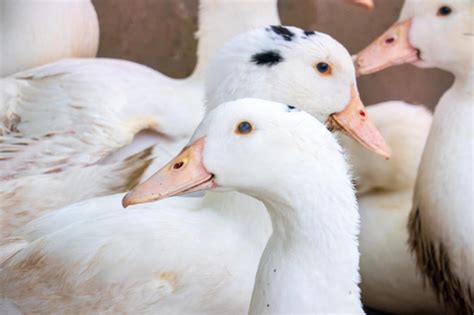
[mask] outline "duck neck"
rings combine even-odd
[[[441,98],[435,109],[434,119],[429,138],[437,137],[436,129],[439,127],[451,129],[454,135],[461,129],[472,129],[472,123],[473,97],[473,85],[474,69],[471,68],[466,71],[455,74],[455,80],[452,86]],[[449,125],[453,123],[457,124],[457,128],[451,128]],[[448,131],[442,131],[440,135],[446,135]]]
[[[255,28],[272,24],[280,24],[276,0],[243,1],[233,0],[224,0],[220,1],[212,0],[201,0],[199,8],[199,16],[197,38],[198,36],[197,64],[191,78],[202,79],[206,68],[216,52],[227,40],[238,34]]]
[[[464,98],[467,97],[472,101],[473,93],[474,74],[474,70],[472,66],[466,71],[460,71],[455,74],[455,80],[453,85],[447,93],[454,94],[458,97]]]
[[[303,175],[304,181],[301,177],[293,183],[286,182],[296,180],[297,176],[287,179],[284,187],[278,187],[277,183],[273,188],[281,191],[276,199],[268,196],[262,199],[270,215],[274,232],[268,242],[260,261],[250,308],[250,314],[273,313],[339,313],[361,313],[358,266],[359,260],[357,237],[359,230],[359,217],[354,193],[347,173],[334,167],[329,176],[325,177],[323,183],[315,176]],[[294,192],[288,192],[292,187]]]

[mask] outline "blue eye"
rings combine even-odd
[[[452,11],[452,9],[448,6],[443,6],[439,8],[437,15],[440,16],[445,16],[449,15]]]
[[[236,132],[239,134],[248,134],[252,132],[253,131],[253,127],[252,124],[247,121],[244,121],[238,124]]]

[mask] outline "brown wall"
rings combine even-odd
[[[190,74],[195,64],[196,41],[193,36],[196,29],[198,0],[93,0],[99,18],[101,33],[99,56],[129,59],[152,67],[168,75],[175,77],[184,77]],[[337,0],[279,0],[279,14],[283,24],[297,26],[309,30],[316,30],[328,33],[345,45],[351,53],[355,53],[366,45],[395,21],[402,5],[403,0],[376,0],[376,9],[370,12]],[[359,79],[359,86],[364,102],[370,104],[386,100],[397,99],[433,106],[452,82],[452,76],[439,70],[418,69],[412,66],[401,66]]]

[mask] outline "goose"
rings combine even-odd
[[[116,311],[139,310],[143,307],[166,309],[160,294],[143,295],[142,287],[159,287],[172,294],[169,306],[184,305],[180,312],[221,312],[246,313],[250,304],[250,299],[259,260],[271,231],[271,224],[264,206],[258,200],[236,192],[207,192],[203,198],[178,197],[136,206],[130,211],[123,211],[121,204],[123,193],[86,200],[43,215],[19,230],[15,238],[6,240],[0,251],[8,263],[38,246],[47,246],[41,265],[31,265],[31,269],[22,273],[22,279],[12,271],[4,272],[12,277],[1,279],[0,283],[4,284],[2,294],[22,309],[45,310],[60,304],[66,313],[68,309],[91,311],[112,309]],[[355,84],[355,72],[351,57],[343,46],[327,35],[320,33],[305,34],[303,30],[292,27],[275,26],[261,28],[238,36],[224,46],[215,62],[233,67],[236,78],[246,78],[240,82],[253,82],[252,86],[261,85],[261,89],[284,86],[293,81],[294,89],[286,89],[288,97],[280,91],[278,96],[290,101],[290,94],[303,107],[328,113],[321,122],[332,121],[337,113],[353,113],[339,120],[368,145],[383,143],[366,115],[361,119],[359,110],[363,110]],[[261,54],[266,51],[278,51],[283,61],[269,65],[261,62],[270,59]],[[181,299],[173,296],[181,294],[193,298],[193,303],[177,303]],[[154,274],[154,280],[138,274],[131,276],[131,270]],[[242,45],[248,49],[234,49],[244,43],[261,43],[257,46]],[[238,85],[228,87],[237,94],[228,96],[238,98]],[[46,287],[55,288],[46,296],[42,295]],[[78,288],[71,300],[69,288]],[[154,237],[145,231],[147,226],[156,233]],[[31,289],[27,296],[21,290],[27,286]],[[163,165],[154,163],[148,169],[156,169]],[[241,60],[240,66],[236,63],[230,64],[233,59]],[[222,80],[222,85],[231,84],[229,80]],[[169,206],[175,210],[168,212],[163,209]],[[11,248],[19,248],[20,252],[12,253]],[[222,70],[221,75],[235,77]],[[138,245],[128,243],[132,237]],[[386,153],[385,145],[378,149]],[[145,246],[158,246],[153,250]],[[57,285],[58,278],[64,285]],[[67,296],[66,300],[56,298]],[[352,110],[356,104],[358,111]],[[240,89],[248,88],[241,84]]]
[[[41,2],[29,0],[1,0],[0,5],[0,11],[2,15],[0,22],[1,50],[0,77],[2,77],[24,70],[59,60],[63,58],[80,57],[95,57],[98,51],[99,39],[99,25],[97,15],[93,5],[90,0],[82,0]]]
[[[361,255],[360,264],[362,298],[363,304],[378,310],[394,314],[444,314],[443,307],[439,304],[433,291],[425,288],[421,277],[416,270],[415,259],[408,252],[406,242],[408,237],[406,226],[411,206],[417,171],[432,119],[432,115],[424,106],[411,104],[400,101],[388,101],[367,107],[367,112],[392,150],[392,154],[389,160],[383,160],[365,151],[351,139],[342,135],[340,141],[347,154],[356,183],[361,223],[359,242]]]
[[[364,74],[381,70],[389,66],[404,63],[411,63],[420,67],[437,67],[455,74],[455,83],[441,98],[435,109],[433,121],[422,156],[416,182],[414,196],[408,223],[410,249],[416,259],[418,268],[424,279],[435,292],[437,296],[451,312],[458,314],[472,314],[474,310],[474,298],[472,294],[474,285],[474,246],[472,236],[474,225],[472,218],[473,208],[472,150],[465,150],[473,146],[472,102],[473,70],[472,52],[473,42],[473,31],[472,16],[474,12],[474,5],[472,1],[459,1],[447,3],[443,1],[422,2],[409,0],[405,2],[400,15],[399,21],[359,54],[357,60],[358,72]],[[442,44],[433,37],[433,32],[447,40]],[[452,128],[454,122],[457,128]]]
[[[123,60],[102,58],[92,59],[66,59],[0,79],[0,155],[0,199],[1,235],[11,235],[18,227],[45,212],[68,204],[102,195],[124,191],[144,173],[149,164],[150,152],[145,152],[150,145],[160,143],[152,148],[156,160],[167,161],[189,137],[203,115],[204,90],[202,77],[208,61],[224,41],[241,32],[279,21],[276,0],[264,0],[250,4],[239,1],[221,1],[201,0],[199,12],[199,26],[198,63],[192,75],[186,79],[173,79],[142,65]],[[94,178],[103,178],[92,187],[85,179],[93,173]],[[240,15],[239,23],[227,23],[235,13]],[[57,198],[37,198],[42,195],[57,196]],[[72,195],[70,191],[82,191]],[[147,128],[152,130],[137,133]],[[32,183],[43,183],[39,187]],[[132,157],[142,156],[142,160]]]
[[[269,213],[274,231],[265,248],[256,275],[249,313],[324,313],[335,312],[363,314],[359,288],[357,236],[359,228],[359,219],[355,195],[341,148],[326,127],[311,116],[289,105],[254,99],[241,99],[221,105],[209,113],[198,127],[186,148],[156,175],[162,180],[152,193],[161,198],[192,190],[210,189],[222,191],[235,190],[252,196],[262,201]],[[214,290],[208,291],[201,286],[187,288],[186,284],[193,278],[213,278],[226,271],[232,278],[232,267],[224,265],[210,273],[197,272],[203,265],[215,259],[232,264],[225,256],[226,248],[201,253],[193,259],[190,255],[167,257],[168,264],[160,266],[161,272],[149,273],[156,269],[157,265],[135,261],[135,267],[130,266],[130,250],[147,248],[149,256],[157,257],[166,241],[156,232],[173,231],[167,237],[197,244],[201,242],[212,243],[208,231],[222,229],[213,222],[195,221],[200,212],[190,213],[186,221],[193,234],[179,227],[140,222],[139,211],[127,210],[129,224],[121,246],[126,254],[119,258],[107,248],[100,249],[99,256],[120,268],[124,274],[120,275],[114,271],[98,272],[95,277],[109,280],[113,290],[124,295],[107,302],[110,297],[108,293],[97,294],[89,303],[89,308],[78,306],[76,312],[100,312],[104,311],[156,313],[211,312],[236,312],[232,305],[235,298],[231,296],[218,308],[214,308],[213,300],[229,284],[225,276]],[[48,240],[39,239],[3,261],[0,276],[3,296],[23,285],[36,292],[36,285],[25,277],[33,266],[39,267],[57,263],[60,259],[50,261],[45,255],[51,248]],[[101,292],[105,288],[97,285],[99,279],[89,278],[81,285],[69,284],[66,276],[61,287],[82,298],[82,290]],[[126,196],[129,203],[149,196],[139,185],[136,190]],[[27,313],[43,311],[31,299],[28,304],[18,304],[21,310]],[[147,210],[152,214],[158,212],[172,216],[180,213],[180,208],[169,207],[158,210]],[[113,284],[124,278],[134,277],[130,287]],[[138,296],[143,295],[141,305],[124,303]],[[148,236],[146,244],[137,243],[136,234]],[[59,305],[60,297],[54,310],[68,312],[68,305]],[[184,264],[189,265],[188,258],[193,261],[193,270],[180,270]],[[235,238],[246,237],[242,230],[233,232]],[[78,265],[77,276],[85,271]],[[136,282],[145,279],[147,283],[143,285]],[[102,303],[108,304],[108,308],[100,308]],[[20,280],[16,284],[11,281],[16,278]]]

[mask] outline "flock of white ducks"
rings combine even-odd
[[[127,61],[100,59],[69,59],[28,70],[3,78],[0,108],[1,140],[0,228],[3,238],[0,248],[0,310],[24,313],[74,312],[175,313],[191,312],[210,313],[363,313],[360,300],[370,307],[393,313],[472,313],[474,303],[470,287],[473,280],[472,155],[472,124],[472,24],[473,4],[466,0],[447,5],[438,0],[431,3],[406,0],[399,22],[356,57],[357,72],[362,75],[404,62],[444,69],[456,74],[456,82],[439,102],[430,132],[431,116],[424,108],[400,102],[388,102],[364,109],[358,96],[354,68],[348,52],[328,35],[279,25],[276,1],[254,3],[200,1],[198,65],[190,79],[174,80],[150,69]],[[121,202],[126,206],[205,189],[205,197],[175,197],[122,210]],[[188,143],[178,156],[126,196],[109,194],[126,190],[154,172]],[[333,130],[340,129],[361,143],[340,135],[347,157],[323,124]],[[433,28],[447,39],[448,46],[432,38]],[[367,151],[360,144],[384,156],[393,155],[387,161]],[[358,191],[358,208],[351,182],[353,175]],[[82,8],[93,8],[89,1],[77,1]],[[227,23],[240,11],[239,23]],[[92,26],[95,13],[82,23]],[[37,64],[18,64],[19,70]],[[362,279],[359,290],[359,265]],[[379,127],[382,137],[370,120]]]

